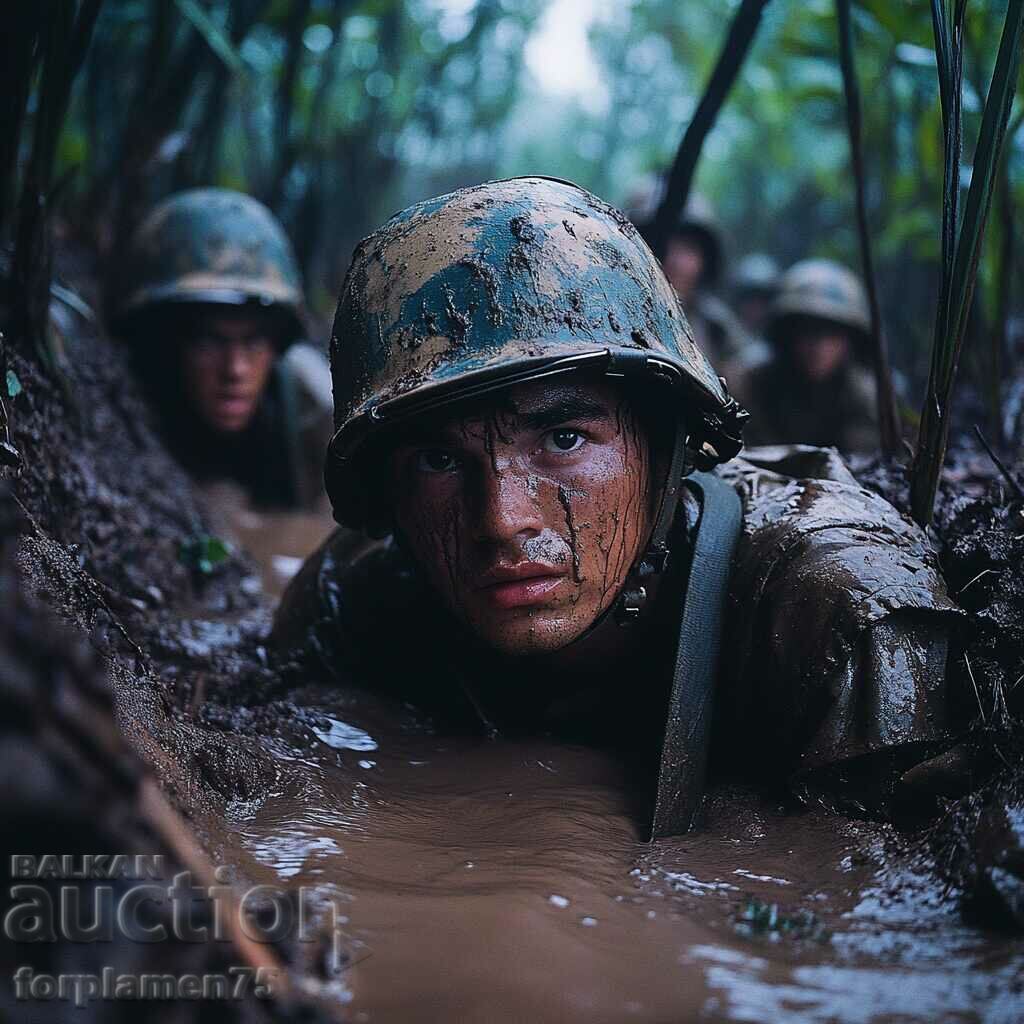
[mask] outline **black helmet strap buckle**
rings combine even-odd
[[[676,420],[671,458],[650,538],[643,554],[629,575],[617,601],[615,615],[618,625],[630,626],[639,620],[647,600],[647,589],[643,582],[651,577],[665,572],[670,565],[671,555],[668,538],[675,520],[681,493],[682,480],[688,471],[687,458],[688,433],[683,417],[679,416]]]

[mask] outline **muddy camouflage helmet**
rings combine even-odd
[[[398,214],[358,245],[341,292],[331,343],[336,432],[330,447],[324,476],[339,522],[362,526],[361,488],[354,464],[366,440],[387,427],[451,402],[538,377],[588,369],[660,388],[686,420],[687,441],[697,464],[709,465],[731,458],[739,449],[743,412],[697,347],[674,292],[639,233],[621,213],[571,182],[536,177],[490,182],[422,202]]]
[[[858,342],[865,342],[870,335],[870,313],[866,293],[859,279],[852,271],[832,260],[812,259],[796,263],[782,276],[778,294],[772,305],[767,331],[773,341],[785,341],[786,321],[794,317],[810,317],[822,319],[851,330]]]
[[[208,188],[183,191],[160,202],[140,225],[130,244],[123,279],[113,318],[115,328],[127,328],[138,318],[161,307],[186,304],[251,305],[274,309],[284,314],[286,342],[304,334],[301,278],[290,242],[273,214],[255,199],[230,189]]]

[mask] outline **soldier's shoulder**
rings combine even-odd
[[[748,352],[759,348],[759,343],[746,329],[733,311],[722,299],[711,293],[700,293],[696,299],[695,311],[705,322],[717,337],[718,345],[724,357],[730,361],[744,358]]]
[[[720,467],[717,472],[739,490],[746,503],[750,504],[798,481],[833,481],[848,487],[859,488],[857,480],[835,448],[801,444],[780,444],[745,447],[739,457]]]
[[[868,368],[858,363],[851,366],[847,376],[848,390],[851,397],[857,404],[866,408],[874,409],[877,403],[875,380],[873,372]]]
[[[903,606],[947,611],[953,608],[941,580],[936,555],[924,531],[879,494],[861,485],[835,449],[803,445],[778,445],[750,449],[718,472],[739,491],[744,507],[744,536],[734,584],[760,594],[769,575],[780,578],[792,572],[823,597],[827,593],[857,608],[857,615],[864,623]]]

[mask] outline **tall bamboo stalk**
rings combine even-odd
[[[103,0],[60,0],[49,7],[39,27],[39,82],[31,148],[24,174],[17,212],[17,225],[12,273],[14,302],[12,308],[15,331],[31,341],[40,357],[49,362],[49,351],[46,338],[51,270],[51,256],[48,232],[57,146],[70,99],[71,86],[84,58]]]
[[[1004,153],[1001,161],[996,196],[998,207],[997,221],[1001,230],[996,278],[995,318],[989,333],[990,353],[987,369],[988,377],[987,386],[989,410],[989,431],[998,446],[1005,441],[1002,408],[1003,389],[1002,384],[1003,364],[1009,348],[1008,327],[1012,296],[1012,284],[1015,268],[1016,219],[1008,163],[1008,154]],[[1012,141],[1024,122],[1023,112],[1008,129],[1008,138]]]
[[[887,340],[883,329],[872,252],[866,205],[866,179],[862,138],[862,124],[859,88],[855,65],[851,20],[851,0],[836,0],[840,61],[844,85],[851,160],[854,174],[856,215],[862,270],[869,303],[872,349],[879,419],[880,440],[883,451],[891,455],[899,449],[900,433]]]
[[[933,517],[935,496],[948,441],[950,397],[963,344],[976,279],[984,231],[1017,82],[1024,39],[1024,0],[1009,0],[994,70],[985,104],[973,164],[972,178],[958,231],[960,156],[962,144],[961,97],[963,66],[963,26],[966,0],[958,0],[952,11],[944,0],[932,0],[933,21],[945,140],[942,254],[942,280],[937,310],[930,373],[911,478],[911,506],[914,517],[920,525],[929,526]]]
[[[659,258],[663,258],[668,240],[686,203],[705,138],[711,130],[743,64],[760,23],[763,11],[770,0],[742,0],[730,26],[724,45],[706,88],[682,139],[670,172],[665,192],[654,218],[649,239],[652,249]]]

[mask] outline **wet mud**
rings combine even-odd
[[[1019,484],[1024,481],[1024,465],[1019,452],[1004,453],[1001,468],[970,433],[954,439],[940,486],[932,535],[950,594],[966,613],[948,659],[947,678],[953,721],[960,723],[954,748],[913,772],[914,806],[903,809],[911,821],[931,820],[924,835],[948,883],[963,890],[963,910],[977,923],[1019,934],[1024,930],[1024,785],[1024,505]],[[909,490],[905,468],[874,458],[857,467],[859,479],[906,512],[909,506]]]
[[[206,486],[202,493],[213,512],[219,527],[236,548],[252,559],[259,573],[264,595],[271,601],[277,601],[305,560],[337,526],[327,508],[310,511],[280,511],[255,508],[236,484],[226,483]]]

